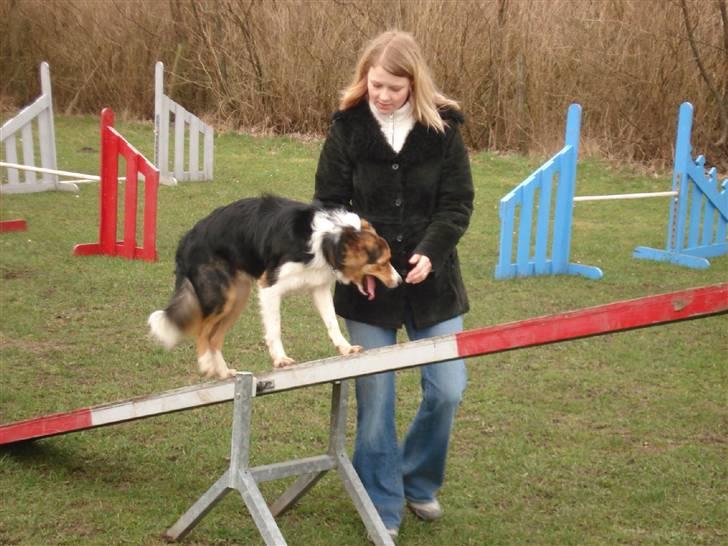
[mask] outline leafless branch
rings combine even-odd
[[[728,136],[728,107],[726,98],[719,93],[713,81],[705,67],[697,47],[693,28],[691,25],[686,0],[680,0],[680,3],[683,15],[689,44],[693,53],[693,57],[697,65],[702,78],[712,96],[718,105],[720,117],[721,133],[719,139],[715,144],[719,147],[726,143]]]

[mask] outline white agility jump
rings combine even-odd
[[[78,191],[77,183],[100,182],[100,176],[58,169],[50,72],[48,62],[41,62],[40,69],[41,93],[37,99],[0,127],[0,142],[4,151],[0,166],[7,170],[7,180],[0,181],[0,193],[27,193],[51,190]],[[155,164],[160,170],[162,184],[173,185],[178,181],[211,180],[213,175],[213,128],[175,102],[163,92],[163,64],[159,61],[155,66],[154,102],[155,118]],[[172,150],[172,166],[170,170],[170,136],[174,137],[174,146]],[[40,155],[40,166],[36,165],[36,148]],[[59,177],[73,179],[60,181]]]
[[[164,64],[158,61],[155,66],[155,87],[154,120],[155,150],[154,163],[160,171],[160,183],[167,185],[175,185],[179,181],[208,181],[213,179],[214,139],[214,130],[164,93],[163,79],[164,75]],[[170,134],[174,135],[174,147],[172,151],[172,166],[170,170]],[[202,164],[200,167],[200,146],[202,150]],[[174,132],[171,131],[172,117],[174,121]]]
[[[0,426],[0,445],[26,441],[230,401],[234,401],[230,467],[164,534],[169,540],[181,540],[229,492],[235,490],[239,492],[266,544],[280,546],[287,544],[274,519],[294,504],[330,470],[337,470],[374,544],[390,546],[394,544],[351,464],[345,449],[347,394],[345,379],[387,371],[419,366],[457,358],[466,358],[715,315],[728,313],[728,283],[714,285],[607,304],[580,310],[471,330],[457,334],[401,344],[358,354],[315,361],[254,376],[250,373],[238,373],[234,379],[171,390],[160,394],[7,424]],[[333,383],[329,449],[325,455],[255,467],[249,467],[250,429],[253,398],[323,383]],[[300,476],[276,501],[268,505],[259,490],[258,483],[292,476]]]
[[[52,92],[49,65],[44,61],[40,66],[41,95],[32,103],[23,109],[14,117],[5,122],[0,129],[0,142],[3,148],[5,161],[0,165],[7,168],[7,182],[0,183],[0,193],[25,193],[51,190],[78,191],[78,187],[72,181],[59,181],[58,176],[61,171],[57,171]],[[41,170],[36,169],[36,147],[40,154]],[[42,173],[40,180],[35,174]],[[79,177],[86,179],[86,174]]]

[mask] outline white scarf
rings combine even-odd
[[[409,133],[414,126],[415,120],[412,114],[412,104],[408,101],[401,107],[392,113],[386,114],[379,112],[373,103],[369,100],[369,106],[372,113],[379,124],[383,134],[391,147],[395,152],[399,153],[402,148]]]

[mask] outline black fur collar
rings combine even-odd
[[[347,110],[336,112],[333,117],[334,123],[344,123],[349,129],[349,153],[356,159],[364,158],[382,161],[396,161],[403,165],[418,164],[434,157],[440,157],[443,153],[443,144],[447,134],[451,131],[453,126],[462,124],[464,120],[462,112],[451,109],[445,109],[440,111],[442,119],[448,122],[445,133],[440,133],[417,122],[412,129],[399,153],[395,152],[388,143],[366,100],[362,100],[359,104]]]

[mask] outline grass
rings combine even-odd
[[[447,517],[430,525],[405,516],[399,543],[403,545],[637,544],[652,545],[710,545],[728,542],[728,318],[722,316],[469,360],[469,385],[452,440],[446,484],[441,493]],[[71,257],[73,244],[97,240],[98,186],[86,184],[79,193],[1,195],[0,218],[26,218],[28,232],[0,235],[0,423],[143,395],[198,382],[190,343],[168,353],[147,341],[145,320],[149,312],[164,305],[171,291],[174,247],[182,233],[217,205],[266,191],[309,200],[320,142],[223,134],[216,138],[215,181],[160,188],[157,262],[152,264],[105,257]],[[229,457],[230,405],[223,405],[68,435],[0,450],[0,543],[27,545],[162,545],[162,533],[221,475]],[[723,281],[728,277],[728,256],[712,260],[711,269],[699,271],[630,258],[635,245],[664,246],[667,212],[665,199],[579,204],[576,209],[571,259],[604,269],[602,281],[562,277],[494,281],[499,226],[497,200],[539,164],[536,159],[479,153],[472,160],[476,188],[476,214],[459,250],[472,307],[465,326],[476,327]],[[320,386],[262,398],[254,406],[251,464],[258,465],[324,453],[327,443],[329,388]],[[330,474],[278,522],[290,545],[367,545],[365,530],[337,477]],[[263,543],[238,495],[228,495],[184,541],[192,546]],[[332,355],[318,317],[305,297],[293,297],[284,303],[283,326],[289,353],[302,361]],[[97,119],[59,116],[56,125],[59,166],[70,171],[96,172],[98,144]],[[663,190],[669,186],[669,175],[655,180],[587,159],[579,164],[578,194]],[[238,368],[256,372],[270,369],[254,300],[228,339],[225,356]],[[399,425],[403,431],[417,407],[419,392],[417,370],[399,372]],[[151,125],[119,122],[116,127],[149,158],[153,154]],[[272,482],[261,487],[271,501],[289,482]],[[349,445],[353,433],[352,410],[349,417]]]

